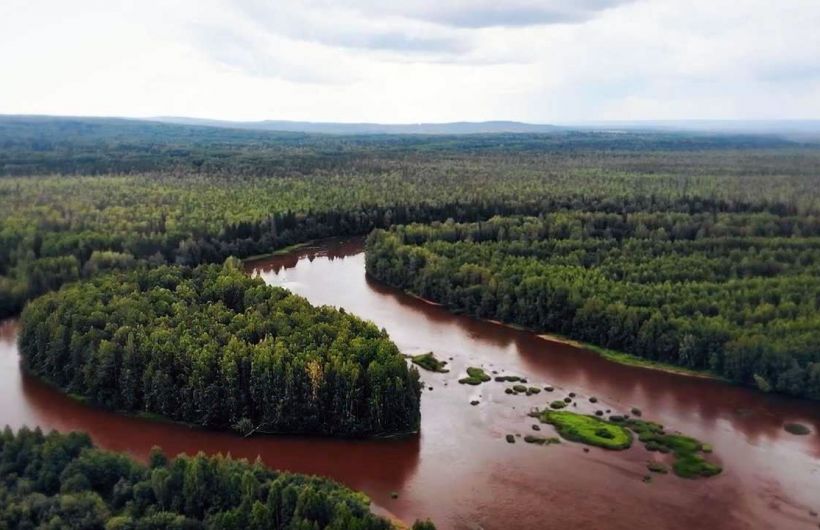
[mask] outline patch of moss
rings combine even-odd
[[[546,410],[539,413],[538,417],[542,422],[552,424],[563,438],[574,441],[607,449],[620,450],[630,447],[632,442],[632,432],[622,427],[592,416],[563,411],[552,411]]]
[[[662,463],[653,461],[649,461],[647,464],[647,469],[654,473],[665,474],[669,473],[667,467]]]
[[[530,395],[537,394],[541,392],[541,389],[537,387],[529,387],[526,391],[526,392],[528,396]]]
[[[468,367],[466,371],[467,371],[467,377],[461,378],[458,382],[462,384],[477,385],[491,380],[490,376],[486,374],[482,368],[474,367]]]
[[[525,393],[527,392],[527,388],[525,385],[517,384],[512,387],[513,391],[517,393]]]
[[[556,400],[551,403],[550,406],[553,409],[562,409],[566,407],[566,403],[564,401],[560,401]]]
[[[707,461],[702,455],[704,445],[696,439],[680,434],[667,434],[662,425],[654,422],[632,419],[624,420],[623,425],[637,434],[640,440],[648,450],[674,454],[675,458],[672,468],[676,475],[685,478],[708,477],[716,475],[722,472],[722,467]]]
[[[560,443],[560,439],[553,437],[546,437],[535,435],[529,435],[524,436],[525,443],[540,445],[548,445]]]
[[[522,378],[521,378],[517,376],[498,376],[493,379],[497,382],[517,382],[521,381]]]
[[[412,362],[417,365],[426,370],[439,373],[446,373],[450,371],[444,367],[447,365],[447,361],[442,361],[436,358],[432,351],[428,353],[417,355],[411,357]]]
[[[811,430],[805,425],[798,423],[788,423],[784,425],[784,430],[792,434],[797,435],[807,435],[811,433]]]

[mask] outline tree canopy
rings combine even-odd
[[[244,434],[252,432],[292,432],[334,435],[386,435],[418,431],[420,420],[420,384],[417,369],[410,368],[384,330],[332,307],[313,307],[303,298],[247,275],[235,259],[222,264],[195,267],[163,266],[110,273],[67,286],[29,303],[22,315],[19,342],[23,368],[73,394],[110,409],[159,414],[172,419],[209,427],[232,429]]]
[[[179,456],[169,460],[158,448],[151,452],[149,465],[142,465],[127,456],[95,449],[87,435],[78,433],[62,434],[24,428],[15,434],[7,427],[0,435],[0,528],[29,529],[138,530],[171,529],[267,530],[271,529],[306,530],[390,530],[391,522],[370,513],[368,498],[327,479],[272,471],[258,461],[252,464],[222,456]]]
[[[738,382],[803,397],[820,398],[820,219],[810,215],[777,215],[770,213],[681,213],[659,212],[611,213],[568,211],[532,217],[497,217],[485,222],[416,224],[375,231],[367,240],[366,271],[379,280],[443,304],[456,311],[551,332],[658,361],[716,373]]]

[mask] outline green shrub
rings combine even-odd
[[[466,371],[467,371],[467,377],[461,378],[458,382],[462,384],[477,385],[491,380],[490,376],[486,374],[482,368],[474,367],[468,367]]]
[[[442,361],[436,358],[433,352],[429,352],[424,354],[416,355],[411,358],[412,362],[417,365],[426,370],[439,373],[448,373],[450,369],[446,369],[447,361]]]

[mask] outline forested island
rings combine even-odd
[[[417,369],[409,367],[388,335],[373,324],[331,307],[313,307],[304,299],[246,274],[235,258],[222,265],[203,265],[198,267],[162,266],[107,273],[42,296],[28,305],[22,315],[19,345],[24,369],[70,393],[99,406],[136,413],[145,413],[208,427],[233,430],[242,433],[312,433],[328,435],[381,436],[417,432],[420,422],[420,384]]]
[[[78,433],[60,434],[23,429],[15,434],[7,427],[0,435],[0,528],[24,530],[38,528],[72,528],[94,530],[208,529],[265,530],[274,529],[389,530],[395,527],[390,522],[371,513],[368,498],[327,479],[272,471],[259,462],[250,463],[221,456],[179,456],[170,460],[158,449],[152,451],[147,467],[126,456],[96,449],[87,435]],[[417,522],[413,529],[434,530],[430,522]]]
[[[714,373],[740,383],[807,398],[820,399],[820,232],[820,217],[799,211],[723,212],[693,207],[691,212],[626,211],[615,213],[576,211],[543,214],[538,217],[496,217],[484,222],[416,224],[375,231],[367,240],[367,271],[373,278],[444,305],[454,311],[562,335],[656,361]]]

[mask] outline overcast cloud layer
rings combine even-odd
[[[166,115],[242,120],[278,119],[390,123],[504,119],[546,123],[606,120],[669,119],[820,119],[820,2],[813,0],[404,0],[400,2],[372,0],[130,0],[1,0],[0,11],[0,113],[127,116],[142,117]]]

